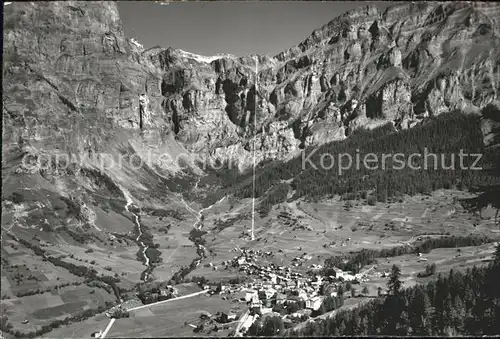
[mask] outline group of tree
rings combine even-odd
[[[144,225],[141,225],[140,231],[137,225],[136,226],[132,235],[131,234],[131,239],[132,239],[137,242],[141,242],[145,244],[147,246],[154,246],[153,236],[148,227]]]
[[[464,206],[475,214],[479,214],[480,216],[483,209],[490,205],[496,209],[495,218],[495,223],[500,226],[500,221],[499,217],[500,211],[500,185],[495,185],[491,186],[482,186],[472,191],[479,193],[478,196],[470,198],[464,199],[461,201]],[[498,168],[497,171],[500,171]]]
[[[99,239],[95,234],[87,233],[81,233],[72,231],[71,229],[66,226],[64,226],[58,229],[60,230],[58,231],[67,233],[73,240],[80,244],[86,244],[94,239]]]
[[[192,228],[189,234],[189,240],[190,240],[197,245],[205,245],[206,242],[204,238],[203,240],[203,236],[208,232],[195,228]]]
[[[267,316],[264,318],[260,318],[255,321],[250,327],[245,335],[248,336],[275,336],[284,334],[285,328],[282,318],[279,316]]]
[[[121,318],[126,318],[130,317],[130,313],[126,310],[121,307],[119,307],[111,313],[110,318],[120,319]]]
[[[197,251],[198,257],[193,259],[189,266],[183,266],[176,272],[174,274],[170,280],[169,279],[169,284],[177,284],[185,282],[191,282],[191,279],[187,278],[187,275],[193,271],[197,267],[198,263],[204,256],[204,251],[198,245]],[[207,232],[198,230],[193,228],[191,232],[190,239],[196,244],[204,244],[204,239],[200,237]],[[195,236],[192,235],[197,235]]]
[[[432,264],[426,265],[426,267],[425,272],[420,272],[416,275],[419,277],[427,277],[435,274],[436,270],[436,264],[434,263]]]
[[[173,291],[168,288],[168,283],[164,281],[162,282],[152,282],[139,284],[137,287],[137,294],[139,298],[144,304],[148,304],[156,302],[169,299],[173,297]]]
[[[82,282],[81,282],[75,281],[77,282],[71,282],[73,283],[68,282],[56,285],[43,289],[37,288],[39,289],[24,291],[26,292],[20,292],[16,293],[16,296],[19,297],[29,296],[33,295],[40,294],[47,292],[49,292],[65,287],[72,285],[73,286],[77,286],[82,284]]]
[[[500,289],[498,285],[500,278],[500,244],[496,247],[495,258],[488,266],[470,268],[463,272],[452,270],[445,276],[440,274],[436,280],[424,285],[419,285],[409,288],[404,288],[402,283],[400,270],[397,266],[393,266],[388,285],[388,296],[377,298],[352,310],[342,311],[330,318],[309,323],[302,329],[289,331],[286,335],[297,336],[379,335],[415,336],[484,335],[500,335]]]
[[[209,281],[208,279],[202,276],[193,276],[189,279],[190,281],[195,283],[201,287],[208,283]],[[217,285],[220,290],[222,286],[222,283],[218,283]]]
[[[179,220],[177,221],[181,221],[185,220],[184,215],[180,212],[176,210],[153,209],[144,209],[146,212],[151,211],[151,215],[154,216],[161,218],[165,218],[169,217]],[[170,228],[170,224],[166,227]]]
[[[144,249],[141,244],[139,249],[136,253],[136,259],[139,261],[145,262],[146,260],[144,256],[145,256],[149,259],[149,263],[152,264],[158,264],[162,262],[163,260],[161,256],[161,251],[156,247],[147,247],[145,252]]]
[[[344,299],[343,294],[339,294],[338,296],[326,296],[321,305],[317,310],[313,310],[311,314],[311,317],[315,317],[334,310],[344,305]]]
[[[275,312],[284,315],[288,314],[292,314],[306,308],[306,304],[304,300],[294,300],[288,299],[286,303],[276,303],[273,307],[273,312]]]
[[[259,212],[262,217],[266,216],[274,205],[281,202],[285,201],[287,197],[290,190],[290,186],[286,183],[282,183],[277,185],[270,190],[260,202],[258,206],[259,206]]]

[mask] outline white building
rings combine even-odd
[[[261,313],[262,315],[272,312],[272,308],[267,308],[263,307],[262,309],[261,307]]]
[[[306,291],[305,291],[301,289],[301,290],[298,291],[298,297],[301,299],[306,300],[308,297]]]
[[[249,290],[251,291],[247,291],[245,297],[245,301],[250,302],[256,299],[257,301],[258,299],[258,292],[254,290]]]
[[[317,296],[306,300],[306,307],[313,310],[318,310],[321,305],[323,301],[323,297],[321,296]]]
[[[357,278],[353,275],[347,272],[342,271],[341,269],[335,268],[334,269],[336,273],[336,277],[338,278],[342,278],[345,281],[352,281],[356,279]]]
[[[101,329],[100,331],[92,333],[91,336],[92,337],[96,338],[100,338],[102,336],[103,332]]]

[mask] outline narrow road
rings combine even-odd
[[[157,305],[173,301],[192,297],[202,294],[209,292],[207,291],[209,290],[205,290],[201,291],[182,296],[170,299],[157,302],[145,305],[134,307],[126,310],[129,312],[141,309],[146,308],[152,307]],[[115,318],[111,318],[105,330],[100,337],[101,339],[105,338],[105,337],[113,325],[116,320]]]
[[[101,334],[100,338],[105,338],[105,337],[113,325],[116,320],[115,318],[112,318],[108,324],[106,328],[102,334]]]
[[[169,302],[176,300],[178,300],[193,297],[202,294],[209,292],[207,291],[209,290],[205,290],[201,291],[182,296],[153,303],[139,306],[131,308],[127,310],[128,312],[137,310],[150,307]]]
[[[240,318],[238,322],[238,324],[235,330],[234,337],[240,336],[240,331],[243,325],[247,320],[250,315],[250,311],[248,309]]]

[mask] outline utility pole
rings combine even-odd
[[[255,150],[256,132],[257,134],[256,127],[256,120],[257,106],[258,98],[257,100],[258,92],[258,56],[255,56],[256,66],[255,90],[254,103],[254,124],[253,129],[254,127],[253,146],[253,185],[252,208],[252,219],[251,238],[252,242],[255,238],[254,232],[255,216],[255,166],[256,168],[255,159]]]

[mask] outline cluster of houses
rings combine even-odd
[[[302,266],[302,264],[312,259],[312,255],[305,253],[304,253],[300,256],[296,257],[292,259],[292,266],[299,267],[297,266]],[[300,249],[301,251],[301,248]]]
[[[337,288],[333,283],[337,279],[332,276],[326,278],[319,275],[312,276],[292,271],[291,267],[279,266],[272,263],[265,266],[257,264],[254,257],[250,251],[242,251],[241,255],[235,257],[232,261],[232,266],[247,275],[255,277],[251,282],[235,287],[222,285],[219,291],[221,294],[243,292],[244,296],[241,301],[247,302],[251,314],[265,314],[271,312],[274,306],[282,304],[287,305],[301,301],[305,308],[311,311],[318,310],[327,295],[337,296]],[[307,255],[298,257],[296,261],[303,260],[307,260]],[[321,265],[316,265],[316,268],[321,268]],[[324,293],[326,289],[329,293]]]
[[[237,336],[250,327],[254,321],[260,317],[268,315],[278,308],[289,310],[281,315],[285,324],[303,321],[304,318],[308,318],[313,312],[318,310],[327,296],[337,297],[338,277],[305,274],[292,271],[292,267],[279,266],[272,263],[265,265],[259,265],[256,261],[256,257],[251,255],[250,251],[242,250],[240,255],[234,258],[231,263],[232,267],[252,278],[250,283],[227,285],[219,285],[218,292],[225,298],[224,294],[233,295],[240,297],[234,301],[246,303],[248,307],[247,311],[240,319],[240,324]],[[341,279],[350,280],[351,276],[338,269]],[[295,261],[308,260],[303,255]],[[321,265],[315,266],[320,269]]]
[[[305,224],[301,221],[294,217],[289,212],[285,211],[281,211],[277,218],[284,223],[285,226],[289,227],[293,227],[293,230],[306,230],[311,231],[314,229],[310,226]]]

